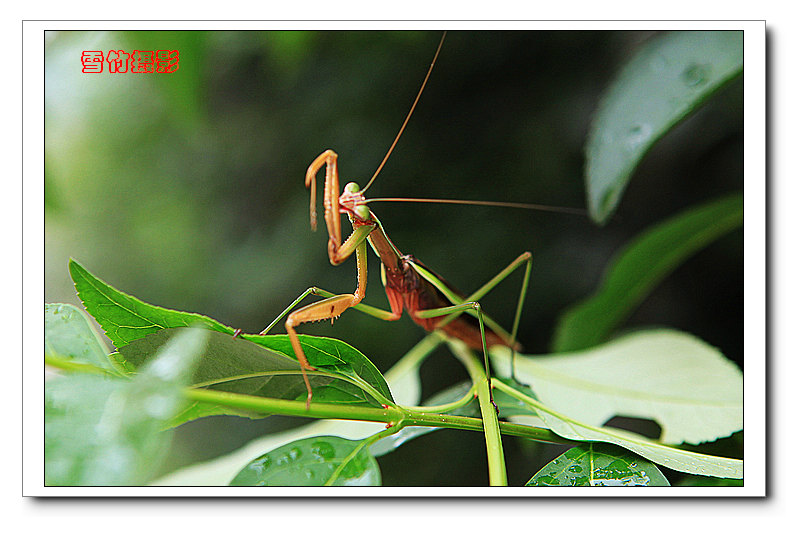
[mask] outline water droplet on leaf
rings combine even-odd
[[[709,72],[708,66],[694,63],[688,66],[682,73],[681,76],[682,80],[686,86],[691,87],[702,85],[708,80]]]
[[[628,149],[633,150],[637,149],[645,143],[650,138],[652,131],[651,125],[643,123],[645,124],[637,124],[632,126],[627,132],[625,143]]]
[[[311,451],[314,456],[321,461],[326,459],[330,459],[335,456],[335,452],[334,448],[330,443],[326,442],[319,441],[312,444]]]

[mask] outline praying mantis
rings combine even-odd
[[[308,167],[304,183],[310,191],[310,221],[313,232],[318,228],[317,193],[318,173],[325,167],[324,218],[328,234],[328,256],[332,265],[339,265],[355,254],[357,269],[357,286],[353,293],[335,294],[312,287],[302,298],[309,293],[319,295],[323,299],[290,312],[299,303],[299,298],[260,334],[266,334],[273,324],[286,315],[285,327],[294,352],[298,360],[307,392],[306,405],[308,410],[313,394],[308,372],[315,369],[308,361],[298,338],[296,327],[307,322],[332,321],[352,307],[386,322],[401,319],[403,311],[407,311],[415,323],[430,331],[439,330],[449,337],[461,341],[470,347],[483,352],[490,400],[493,404],[489,369],[488,346],[503,345],[519,351],[520,345],[515,340],[530,275],[532,256],[530,252],[523,252],[479,290],[466,297],[412,255],[405,255],[396,247],[384,230],[381,222],[368,206],[371,201],[405,201],[401,198],[367,199],[364,194],[372,184],[396,145],[416,106],[429,78],[445,38],[444,33],[422,85],[400,130],[372,178],[363,189],[355,182],[348,183],[340,193],[337,153],[329,149],[320,154]],[[478,301],[496,285],[523,265],[525,266],[513,328],[509,333],[484,315]],[[381,276],[390,308],[386,310],[362,304],[368,284],[367,242],[381,261]],[[414,200],[449,203],[464,203],[559,210],[527,204],[496,202],[466,202],[458,200]],[[341,226],[342,215],[347,215],[353,230],[347,238],[343,237]]]

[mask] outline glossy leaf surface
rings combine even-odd
[[[275,449],[251,462],[232,480],[231,485],[240,486],[376,486],[381,485],[381,476],[377,462],[362,441],[352,440],[334,436],[320,436],[298,440]]]
[[[565,438],[582,442],[603,442],[617,445],[640,455],[653,462],[678,471],[700,475],[739,479],[743,479],[743,461],[688,451],[655,442],[645,437],[615,428],[594,426],[584,423],[558,412],[535,399],[523,394],[521,398],[532,407],[542,421],[555,433]],[[532,425],[532,418],[525,417],[526,424]],[[521,421],[517,416],[509,419],[516,423]]]
[[[85,307],[96,319],[120,351],[111,359],[120,369],[131,370],[145,363],[172,336],[172,327],[189,326],[202,326],[211,330],[205,350],[199,361],[195,382],[199,387],[210,387],[231,392],[282,398],[306,398],[306,389],[288,336],[278,335],[269,336],[245,335],[232,339],[232,329],[206,316],[153,306],[118,290],[98,279],[72,259],[70,269],[75,285]],[[299,336],[309,362],[324,372],[310,372],[310,381],[315,389],[314,401],[348,404],[380,405],[382,401],[392,402],[392,396],[381,373],[364,355],[346,343],[329,338]],[[210,404],[193,402],[171,425],[175,425],[203,416],[221,414],[252,416],[251,413]]]
[[[592,217],[598,223],[604,223],[616,208],[636,166],[651,147],[657,141],[677,123],[697,108],[713,93],[743,71],[743,33],[739,31],[679,31],[664,34],[651,40],[623,68],[604,96],[592,125],[586,148],[586,184],[588,207]]]
[[[72,258],[69,264],[69,269],[78,294],[87,312],[91,314],[104,330],[108,338],[119,348],[135,340],[163,329],[198,325],[217,331],[232,334],[232,329],[204,315],[182,312],[151,305],[115,289],[94,276]]]
[[[655,465],[642,458],[616,446],[594,443],[572,448],[546,465],[527,482],[525,486],[670,486],[669,482]]]
[[[663,329],[638,332],[585,351],[536,357],[516,356],[516,380],[532,387],[539,400],[554,410],[586,424],[600,426],[616,415],[655,420],[662,428],[661,441],[671,444],[686,442],[695,444],[727,436],[743,428],[743,376],[740,370],[717,350],[696,337],[678,331]],[[502,352],[493,355],[498,369],[508,375],[511,371]]]

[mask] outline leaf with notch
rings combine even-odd
[[[618,445],[640,455],[653,462],[678,471],[700,475],[739,479],[743,479],[743,461],[688,451],[658,443],[642,436],[615,428],[594,426],[562,414],[528,395],[522,393],[518,396],[531,406],[538,416],[553,432],[567,439],[585,442],[603,442]],[[516,423],[520,420],[515,416],[509,419]],[[524,418],[532,425],[530,416]]]
[[[738,367],[715,348],[689,334],[667,328],[637,332],[596,347],[577,352],[533,357],[516,355],[517,380],[532,387],[540,402],[559,412],[588,425],[602,425],[616,415],[656,420],[662,428],[662,442],[670,444],[707,442],[729,435],[743,428],[743,376]],[[492,355],[496,370],[507,376],[511,373],[509,355],[494,348]]]

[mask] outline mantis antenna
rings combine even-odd
[[[385,197],[387,198],[372,198],[364,200],[366,203],[379,202],[414,202],[444,204],[452,204],[514,208],[581,215],[588,215],[585,210],[577,208],[554,206],[536,204],[512,202],[488,201],[452,199],[414,198]]]
[[[439,54],[447,33],[448,32],[444,31],[439,44],[429,68],[424,80],[412,105],[398,133],[379,166],[369,181],[360,192],[362,194],[369,188],[385,164],[397,143],[407,124],[420,98],[432,71]]]

